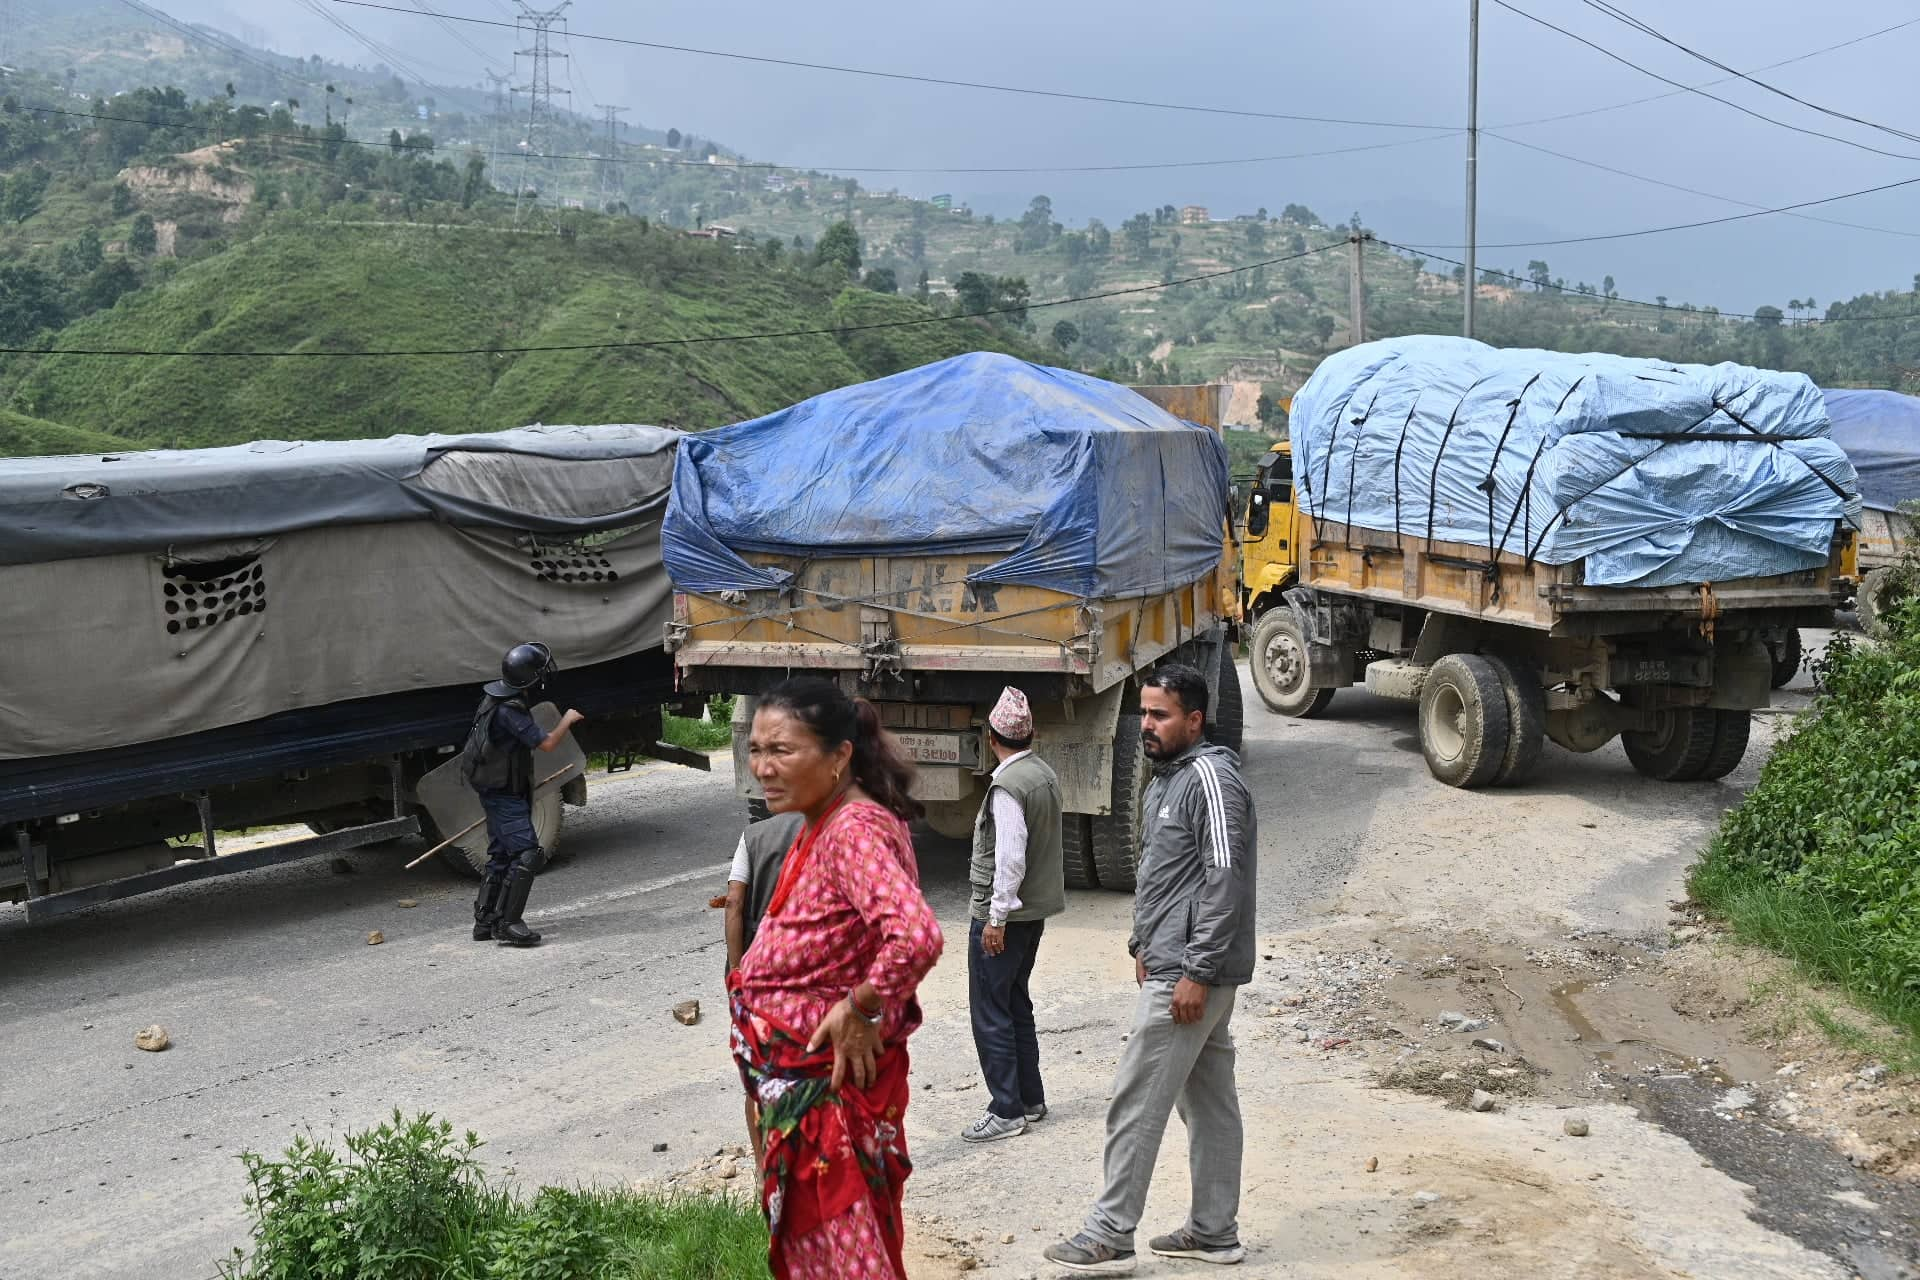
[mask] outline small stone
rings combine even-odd
[[[1440,1082],[1455,1082],[1462,1078],[1458,1071],[1449,1070],[1442,1073],[1438,1078]]]
[[[1681,946],[1695,941],[1701,937],[1704,931],[1696,926],[1684,926],[1673,929],[1671,935],[1674,946]]]
[[[1303,1030],[1299,1030],[1294,1033],[1294,1038],[1297,1043],[1306,1043],[1310,1041],[1311,1037],[1310,1032]]]
[[[1805,1067],[1804,1062],[1796,1061],[1785,1064],[1774,1073],[1779,1077],[1791,1077],[1800,1073]]]
[[[1281,1015],[1282,1011],[1280,1006],[1269,1006],[1267,1010],[1267,1016],[1272,1017],[1277,1017]]]
[[[1876,1086],[1883,1082],[1889,1073],[1889,1069],[1883,1064],[1875,1063],[1861,1069],[1858,1073],[1858,1079],[1864,1084],[1871,1086]]]
[[[171,1043],[169,1034],[160,1024],[153,1024],[137,1032],[134,1038],[136,1048],[144,1051],[157,1053],[167,1050]]]
[[[979,1264],[978,1259],[970,1255],[959,1258],[956,1263],[956,1268],[961,1271],[968,1272],[975,1270]]]
[[[367,936],[367,945],[371,946],[375,946],[383,944],[385,940],[383,931],[373,930]]]
[[[669,1150],[669,1144],[665,1142],[654,1143],[651,1150],[655,1153],[663,1153]]]
[[[1424,1206],[1436,1203],[1442,1198],[1439,1193],[1429,1190],[1423,1190],[1413,1194],[1412,1199],[1417,1205]]]
[[[1473,1047],[1497,1054],[1502,1054],[1506,1051],[1506,1047],[1502,1041],[1485,1037],[1475,1038],[1471,1043]]]
[[[396,906],[403,909],[410,909],[418,907],[418,901],[410,898],[403,898],[396,901]]]
[[[1378,1157],[1369,1157],[1365,1162],[1364,1167],[1365,1171],[1369,1173],[1377,1172],[1379,1165]]]
[[[355,869],[352,863],[347,858],[333,858],[330,863],[330,870],[337,875],[348,875],[353,874]]]
[[[94,1029],[95,1024],[89,1022],[82,1025],[82,1031],[89,1031]]]
[[[1282,1005],[1288,1007],[1299,1007],[1305,1004],[1305,998],[1298,995],[1290,995],[1282,999]]]
[[[1016,1237],[1013,1233],[1007,1233],[1002,1236],[1001,1241],[1002,1245],[1009,1245],[1015,1243]]]
[[[1563,1131],[1567,1136],[1579,1138],[1587,1137],[1590,1132],[1590,1126],[1588,1120],[1582,1117],[1568,1117],[1563,1123]]]
[[[1473,1112],[1482,1113],[1493,1111],[1497,1100],[1492,1095],[1483,1090],[1475,1089],[1469,1100],[1469,1107]]]
[[[1485,1020],[1468,1017],[1460,1012],[1441,1012],[1437,1020],[1441,1026],[1457,1031],[1472,1032],[1484,1029],[1488,1024]]]
[[[671,1012],[674,1019],[682,1025],[691,1026],[697,1024],[700,1018],[701,1011],[700,1002],[696,999],[684,1001],[674,1006]]]
[[[731,1180],[739,1176],[740,1171],[736,1162],[730,1159],[719,1166],[717,1176],[724,1180]]]

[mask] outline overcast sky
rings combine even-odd
[[[1069,166],[1228,159],[1402,142],[1387,149],[1268,163],[1106,174],[860,175],[865,185],[925,195],[946,191],[984,212],[1013,215],[1044,191],[1061,221],[1118,220],[1160,204],[1205,204],[1218,216],[1300,201],[1332,222],[1357,210],[1381,236],[1456,256],[1463,236],[1465,138],[1416,130],[1298,122],[1077,102],[882,80],[614,45],[581,38],[597,34],[934,76],[1274,113],[1455,126],[1465,124],[1468,0],[1374,0],[1373,4],[1235,3],[1068,5],[996,0],[941,7],[849,0],[809,7],[759,0],[576,0],[569,12],[575,105],[627,103],[631,120],[710,136],[753,157],[850,172],[857,166]],[[1737,80],[1707,90],[1762,114],[1893,153],[1893,157],[1790,131],[1692,94],[1525,128],[1516,123],[1670,92],[1666,85],[1483,0],[1480,103],[1481,144],[1481,264],[1522,270],[1536,257],[1572,282],[1613,274],[1621,294],[1741,310],[1812,296],[1820,305],[1870,289],[1908,289],[1920,263],[1920,185],[1809,209],[1808,214],[1902,232],[1851,229],[1779,214],[1715,227],[1579,245],[1502,248],[1493,245],[1624,232],[1744,212],[1734,200],[1775,207],[1920,176],[1920,143],[1832,118]],[[1914,1],[1620,0],[1664,35],[1740,70],[1752,70],[1920,17]],[[1811,102],[1920,136],[1913,69],[1920,64],[1920,23],[1756,75]],[[292,0],[171,0],[170,11],[240,29],[280,50],[371,63],[371,55]],[[1701,85],[1725,75],[1577,0],[1512,0],[1512,4],[1684,84]],[[425,17],[333,5],[339,16],[462,84],[479,81],[482,60]],[[1690,195],[1519,148],[1505,137],[1710,194]],[[501,19],[510,0],[421,0],[442,12]],[[507,64],[511,32],[474,26],[468,38]]]

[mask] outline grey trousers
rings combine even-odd
[[[1140,990],[1132,1032],[1120,1064],[1107,1118],[1104,1154],[1104,1189],[1084,1225],[1085,1234],[1116,1249],[1132,1250],[1169,1114],[1177,1108],[1188,1134],[1192,1198],[1186,1227],[1201,1244],[1225,1246],[1237,1243],[1243,1132],[1234,1074],[1235,1052],[1229,1028],[1237,987],[1210,987],[1205,1012],[1197,1023],[1176,1025],[1170,1014],[1173,981],[1149,979]]]

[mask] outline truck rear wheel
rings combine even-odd
[[[1485,655],[1498,676],[1505,699],[1509,728],[1507,741],[1501,763],[1492,781],[1496,785],[1515,785],[1527,780],[1538,766],[1543,753],[1546,716],[1545,693],[1536,670],[1528,663],[1495,655]]]
[[[1113,777],[1110,798],[1111,813],[1090,817],[1092,860],[1100,888],[1129,893],[1135,889],[1143,797],[1147,773],[1140,735],[1141,717],[1136,712],[1120,714],[1116,730]]]
[[[1714,757],[1718,715],[1713,709],[1701,707],[1671,707],[1655,712],[1655,728],[1644,731],[1630,731],[1622,734],[1622,741],[1630,763],[1643,775],[1663,781],[1690,781],[1698,779]],[[1748,713],[1741,711],[1739,715],[1744,719]]]
[[[1772,664],[1771,687],[1778,690],[1788,684],[1798,672],[1802,661],[1802,640],[1798,628],[1788,628],[1777,642],[1769,647]]]
[[[1275,713],[1297,718],[1311,718],[1321,713],[1332,700],[1335,689],[1313,689],[1309,683],[1309,642],[1296,617],[1289,608],[1282,606],[1270,611],[1260,619],[1252,635],[1250,665],[1256,689],[1265,705]]]
[[[1433,775],[1449,785],[1466,788],[1482,786],[1494,780],[1506,758],[1510,734],[1507,700],[1499,671],[1488,658],[1475,654],[1449,654],[1433,664],[1428,673],[1419,702],[1419,733],[1423,753]]]
[[[1088,815],[1076,813],[1064,813],[1062,839],[1065,881],[1067,888],[1098,889],[1100,885],[1091,850],[1090,820]]]
[[[1894,586],[1894,574],[1892,569],[1883,567],[1871,571],[1864,576],[1856,592],[1856,616],[1861,630],[1870,635],[1876,634],[1886,616],[1899,602]]]
[[[532,803],[533,826],[541,848],[545,854],[543,869],[555,860],[561,841],[564,807],[560,789],[550,787],[536,794]],[[488,860],[487,852],[489,841],[486,827],[482,825],[453,845],[441,851],[438,856],[443,863],[464,877],[477,879],[484,875]]]
[[[1229,654],[1224,661],[1215,707],[1209,719],[1209,740],[1238,754],[1243,753],[1244,735],[1244,709],[1237,665]]]
[[[1744,757],[1748,746],[1751,727],[1751,715],[1747,710],[1715,709],[1714,714],[1714,732],[1713,745],[1707,762],[1697,777],[1702,780],[1715,780],[1725,777],[1736,769]]]

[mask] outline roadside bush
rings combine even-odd
[[[1693,876],[1694,894],[1729,919],[1739,933],[1781,950],[1920,1033],[1920,601],[1908,601],[1887,619],[1886,633],[1877,643],[1837,634],[1814,669],[1820,690],[1814,706],[1772,754],[1755,788],[1729,816]]]
[[[250,1189],[244,1201],[252,1217],[251,1252],[239,1248],[219,1269],[223,1280],[733,1280],[766,1275],[766,1233],[757,1207],[746,1201],[715,1197],[654,1197],[632,1192],[541,1188],[529,1202],[488,1184],[475,1155],[482,1143],[470,1132],[456,1139],[451,1124],[424,1114],[407,1120],[399,1113],[370,1131],[346,1134],[344,1157],[325,1141],[298,1136],[279,1160],[243,1153]]]

